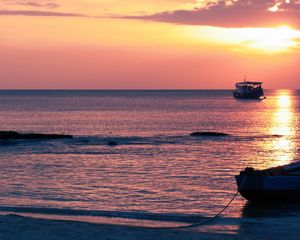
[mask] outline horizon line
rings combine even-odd
[[[34,89],[21,89],[5,88],[1,89],[0,87],[0,91],[207,91],[226,90],[232,90],[235,88],[211,88],[183,89],[185,88],[181,89],[150,89],[152,88],[146,89],[142,89],[144,88],[138,89],[130,89],[132,88],[124,89],[108,89],[110,88],[104,89],[88,89],[90,88],[76,89],[69,88],[53,89],[40,88]],[[264,88],[264,90],[300,90],[300,88]]]

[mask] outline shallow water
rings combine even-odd
[[[200,218],[214,215],[227,203],[236,191],[234,175],[247,166],[262,168],[286,164],[298,160],[300,141],[299,135],[300,103],[300,91],[286,90],[266,90],[267,99],[260,101],[242,101],[233,99],[230,91],[221,91],[0,91],[0,130],[13,130],[22,132],[61,133],[76,135],[74,139],[39,141],[24,141],[18,140],[0,141],[0,186],[0,210],[5,211],[53,214],[126,217],[141,219],[195,222]],[[244,217],[249,208],[242,199],[238,198],[230,209],[229,216]],[[196,131],[214,131],[231,134],[224,137],[193,137],[189,134]],[[119,144],[115,147],[107,146],[110,140]]]

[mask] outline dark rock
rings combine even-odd
[[[0,131],[0,140],[19,139],[28,139],[33,140],[54,139],[73,138],[73,136],[71,135],[53,134],[47,134],[29,133],[21,133],[13,131]]]
[[[109,146],[117,146],[118,144],[118,143],[114,141],[110,141],[106,144]]]
[[[225,136],[229,136],[229,134],[216,132],[194,132],[189,135],[191,136],[211,136],[218,137],[218,136],[220,137]]]

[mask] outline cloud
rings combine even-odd
[[[56,12],[52,11],[45,11],[27,10],[0,10],[0,17],[1,15],[4,16],[36,16],[57,17],[90,17],[87,15],[75,13]]]
[[[131,19],[140,19],[179,24],[216,26],[221,27],[265,27],[283,25],[288,25],[300,28],[300,0],[220,0],[218,1],[209,1],[207,2],[199,8],[195,8],[191,10],[179,10],[155,13],[151,15],[129,16],[123,16],[124,18]]]
[[[0,15],[44,16],[53,17],[74,17],[97,18],[108,18],[127,19],[146,20],[170,23],[179,24],[193,25],[212,26],[234,28],[247,27],[267,27],[287,25],[300,29],[300,0],[209,0],[207,1],[198,1],[200,6],[189,10],[179,10],[160,12],[152,14],[143,14],[126,16],[118,15],[111,15],[95,16],[78,13],[41,10],[0,10]],[[53,0],[3,0],[7,4],[11,4],[43,8],[54,8],[60,6]],[[181,1],[185,2],[188,0],[183,0]]]
[[[48,8],[50,9],[59,7],[59,3],[58,5],[56,2],[49,0],[38,0],[40,1],[32,0],[3,0],[4,4],[9,5],[15,5],[31,7],[38,8]]]
[[[2,4],[4,3],[5,5],[22,6],[26,8],[24,9],[0,9],[0,16],[23,16],[44,17],[92,17],[85,14],[69,12],[51,11],[48,9],[58,8],[60,5],[55,2],[57,1],[53,0],[2,0]],[[43,8],[41,9],[36,9],[38,8]]]

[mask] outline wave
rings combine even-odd
[[[223,137],[215,136],[191,136],[188,134],[184,135],[167,135],[145,136],[76,136],[71,139],[57,139],[41,141],[35,140],[0,140],[0,147],[1,153],[6,154],[4,153],[11,154],[12,151],[16,154],[25,154],[29,153],[40,154],[78,154],[92,155],[115,154],[121,154],[126,153],[126,149],[132,151],[136,149],[142,150],[150,147],[170,145],[197,146],[200,144],[209,144],[213,142],[241,142],[264,141],[280,138],[287,137],[291,138],[293,136],[286,136],[273,134],[257,135],[240,135],[230,134]],[[134,148],[129,148],[125,146],[134,146]]]
[[[0,211],[5,212],[11,212],[16,214],[20,213],[33,214],[58,215],[65,216],[86,216],[97,217],[120,218],[129,219],[144,220],[157,221],[174,222],[191,223],[195,223],[206,220],[208,217],[203,216],[198,214],[187,214],[157,213],[153,213],[142,211],[112,211],[90,210],[84,210],[56,208],[48,208],[26,207],[4,206],[0,206]]]
[[[124,137],[120,136],[112,137],[80,137],[74,140],[80,143],[84,143],[90,145],[109,145],[110,142],[114,142],[118,145],[156,145],[179,144],[188,144],[197,142],[202,141],[234,141],[247,140],[274,139],[286,137],[290,137],[295,138],[295,136],[289,136],[276,134],[248,135],[230,134],[218,132],[213,132],[209,134],[211,132],[202,132],[205,134],[201,135],[202,134],[195,135],[195,133],[184,135],[164,135],[144,137],[140,136],[128,136]]]
[[[275,134],[255,135],[245,135],[247,134],[239,135],[222,133],[218,133],[218,135],[199,135],[195,136],[189,134],[183,135],[168,135],[146,136],[80,136],[76,136],[71,139],[57,139],[38,141],[40,140],[21,140],[17,139],[11,140],[0,140],[0,147],[24,147],[28,146],[33,147],[42,145],[47,148],[52,147],[57,148],[64,147],[68,146],[77,152],[76,147],[81,146],[104,146],[113,147],[125,145],[134,145],[138,146],[147,145],[157,146],[162,145],[189,145],[196,144],[203,141],[210,141],[214,142],[225,141],[249,141],[269,139],[287,137],[293,137]],[[98,153],[98,151],[93,150],[89,152],[92,154],[93,152]],[[81,150],[77,153],[79,154],[82,152]],[[108,151],[104,151],[105,154]]]
[[[231,138],[227,139],[230,141],[239,141],[243,142],[248,141],[258,141],[273,140],[283,138],[289,138],[296,139],[300,137],[296,136],[287,135],[271,134],[263,134],[261,135],[232,135]]]
[[[152,145],[173,144],[181,144],[183,141],[184,136],[152,136],[148,137],[134,136],[124,136],[126,137],[118,136],[110,137],[104,136],[106,137],[81,137],[77,139],[79,143],[84,141],[86,144],[91,145],[107,145],[111,142],[114,142],[118,144],[116,145]]]

